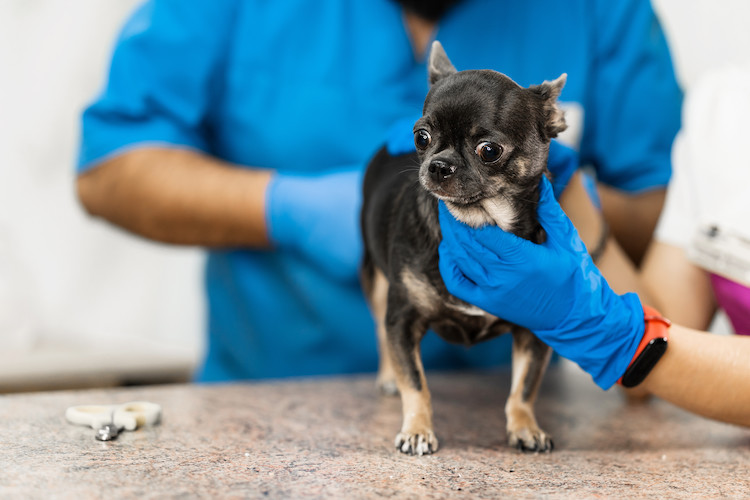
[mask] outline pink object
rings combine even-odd
[[[709,274],[718,306],[724,310],[729,318],[736,333],[744,335],[750,335],[750,287],[745,286],[716,274]]]

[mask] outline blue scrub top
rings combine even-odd
[[[397,119],[419,113],[427,90],[425,61],[414,57],[398,4],[389,0],[287,0],[281,3],[256,0],[151,0],[138,9],[126,25],[116,45],[106,89],[83,116],[83,137],[78,170],[83,172],[111,156],[137,146],[157,143],[199,150],[241,166],[270,168],[285,172],[322,172],[348,166],[363,168]],[[582,130],[575,140],[583,162],[595,166],[600,180],[632,192],[666,185],[670,176],[670,146],[679,124],[680,97],[663,34],[647,1],[537,0],[530,2],[466,0],[453,9],[440,24],[437,35],[457,69],[493,68],[526,86],[569,74],[560,100],[579,108]],[[209,306],[209,351],[198,380],[211,381],[374,371],[377,366],[374,325],[358,284],[334,281],[306,262],[282,250],[211,250],[205,274]],[[428,335],[422,347],[426,367],[486,366],[509,360],[509,335],[467,350]]]

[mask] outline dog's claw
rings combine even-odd
[[[439,446],[438,441],[433,432],[427,431],[427,432],[414,434],[410,433],[402,432],[397,435],[395,441],[396,448],[403,453],[413,455],[424,455],[431,454],[437,451]]]

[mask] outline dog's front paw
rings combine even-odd
[[[510,446],[525,452],[548,452],[552,451],[554,445],[550,436],[536,426],[534,427],[526,427],[514,430],[508,430],[508,441]]]
[[[423,455],[430,454],[437,451],[439,446],[437,439],[432,431],[428,430],[423,432],[417,433],[401,432],[396,436],[395,445],[402,453],[413,455]]]

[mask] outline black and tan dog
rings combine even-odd
[[[439,446],[433,430],[431,401],[420,356],[419,343],[429,327],[448,341],[470,345],[510,331],[513,336],[512,389],[505,408],[509,443],[523,450],[548,451],[552,449],[551,437],[538,427],[533,410],[534,399],[550,356],[550,349],[527,330],[507,322],[454,297],[447,292],[438,270],[438,249],[441,239],[437,201],[442,199],[456,218],[474,227],[493,224],[539,244],[546,237],[535,216],[539,182],[546,171],[549,141],[565,128],[564,115],[556,103],[566,76],[525,89],[503,75],[491,70],[456,71],[438,42],[434,42],[429,59],[429,79],[431,86],[424,105],[423,116],[413,125],[417,155],[392,156],[384,149],[372,160],[365,175],[362,225],[365,244],[362,279],[377,325],[380,350],[379,388],[386,393],[400,392],[403,406],[403,426],[394,443],[401,452],[420,455],[435,452]]]

